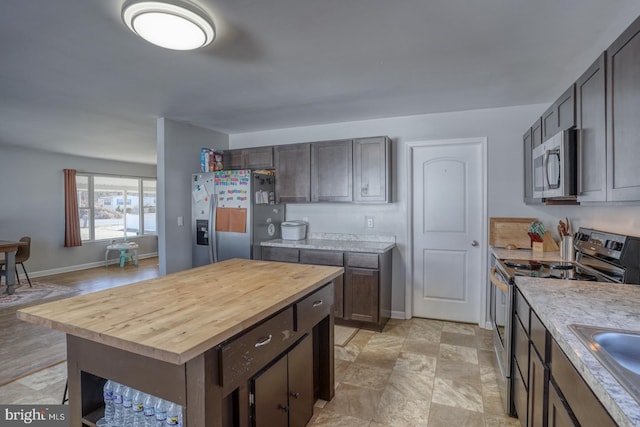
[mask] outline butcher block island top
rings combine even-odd
[[[141,282],[21,309],[17,313],[19,319],[144,356],[175,364],[183,364],[326,284],[343,273],[343,268],[312,265],[234,259],[192,269]]]

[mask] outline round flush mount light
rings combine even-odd
[[[144,39],[151,43],[164,48],[176,50],[191,50],[203,47],[211,43],[215,37],[215,27],[205,12],[193,4],[180,0],[169,1],[126,1],[122,9],[122,19],[129,29]]]

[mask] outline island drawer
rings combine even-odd
[[[274,261],[295,263],[299,263],[299,250],[293,248],[271,247],[262,247],[262,260],[269,261]]]
[[[346,264],[348,267],[365,268],[374,269],[378,269],[379,266],[378,261],[378,254],[358,253],[346,253]]]
[[[304,263],[317,265],[344,266],[343,252],[339,252],[319,250],[300,250],[300,263]]]
[[[231,390],[261,369],[273,359],[286,350],[294,342],[293,323],[293,307],[290,307],[249,330],[227,341],[219,346],[220,358],[220,382],[225,390]]]
[[[327,285],[295,304],[294,309],[295,317],[295,331],[303,331],[309,329],[319,322],[320,320],[329,315],[334,302],[334,298],[333,283]]]

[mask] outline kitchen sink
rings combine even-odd
[[[640,331],[633,331],[573,324],[568,326],[591,352],[631,395],[640,403]]]

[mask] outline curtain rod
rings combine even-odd
[[[83,175],[104,176],[114,177],[125,178],[131,178],[152,179],[156,179],[157,181],[157,176],[149,176],[131,175],[127,175],[115,174],[105,173],[91,172],[76,170],[77,174]]]

